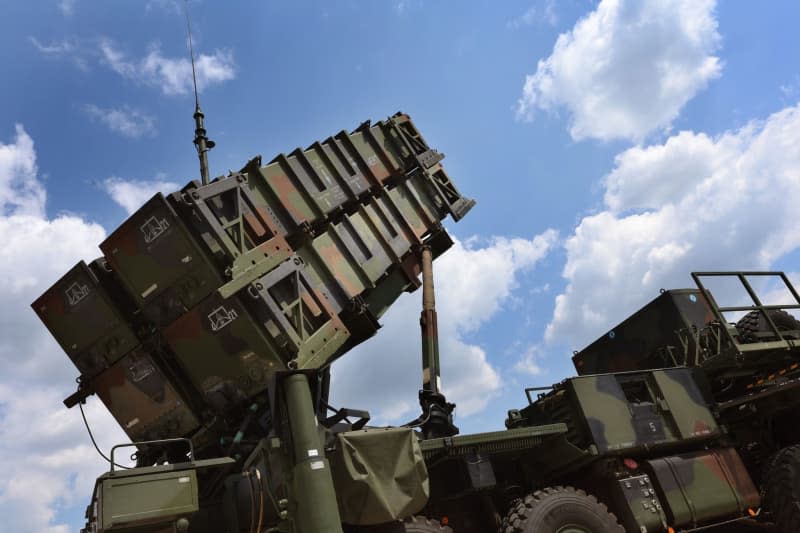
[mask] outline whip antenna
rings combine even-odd
[[[185,11],[190,54],[195,101],[195,111],[193,116],[195,120],[195,131],[194,144],[197,150],[200,164],[201,181],[203,185],[209,184],[209,176],[207,152],[216,145],[215,143],[207,138],[203,120],[204,116],[200,107],[195,65],[190,21],[188,0],[185,0]]]

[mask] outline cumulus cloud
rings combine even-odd
[[[130,138],[138,138],[144,136],[151,136],[156,133],[155,122],[155,117],[138,110],[125,106],[117,108],[102,108],[92,104],[87,104],[83,108],[86,113],[94,120],[99,121],[113,131]]]
[[[46,193],[37,175],[35,145],[22,126],[17,126],[15,139],[9,144],[0,143],[0,322],[3,334],[0,338],[0,360],[3,370],[0,380],[0,486],[0,512],[5,530],[26,533],[63,533],[71,528],[57,520],[59,510],[87,504],[94,478],[107,467],[90,446],[78,412],[66,410],[60,401],[74,390],[77,372],[28,305],[81,258],[90,259],[100,254],[96,246],[105,236],[104,228],[73,216],[47,217],[45,213]],[[99,403],[92,398],[87,406],[88,416],[93,421],[100,445],[107,450],[111,444],[127,440],[116,423]]]
[[[800,201],[800,151],[796,148],[800,139],[800,104],[782,110],[761,121],[752,121],[744,127],[713,138],[701,133],[681,132],[658,145],[632,148],[617,156],[614,169],[605,177],[605,209],[582,219],[566,243],[567,260],[563,274],[569,284],[557,298],[554,315],[546,330],[545,340],[569,342],[572,348],[581,348],[657,294],[658,289],[691,286],[690,270],[754,270],[770,268],[778,259],[800,247],[796,207]]]
[[[518,29],[523,27],[535,25],[540,22],[544,22],[554,27],[558,22],[558,16],[555,7],[555,0],[547,0],[539,5],[534,5],[530,7],[521,15],[507,22],[507,27],[511,29]]]
[[[0,215],[25,215],[40,216],[44,213],[45,190],[41,184],[36,178],[37,168],[33,141],[21,125],[17,125],[14,142],[4,145],[0,140]]]
[[[133,213],[155,194],[159,192],[168,193],[178,190],[181,187],[176,183],[160,179],[146,181],[140,180],[126,180],[116,177],[110,177],[103,182],[103,187],[116,203],[122,207],[129,215]]]
[[[719,46],[714,0],[679,0],[659,2],[642,2],[635,0],[602,0],[595,10],[577,22],[571,31],[559,35],[551,56],[538,62],[536,73],[527,76],[517,108],[518,117],[531,121],[537,110],[552,110],[565,106],[571,115],[570,133],[575,140],[591,137],[606,140],[617,138],[640,140],[652,131],[667,129],[685,104],[721,72],[721,62],[714,54]]]
[[[552,229],[530,239],[495,238],[482,246],[475,240],[457,243],[434,264],[443,388],[449,400],[458,404],[458,413],[462,416],[480,412],[502,385],[501,377],[481,347],[465,340],[467,334],[477,331],[513,298],[518,273],[532,267],[545,256],[555,243],[557,236]],[[383,318],[384,327],[374,338],[349,353],[333,366],[332,400],[338,405],[369,408],[376,423],[401,423],[418,415],[417,392],[421,384],[421,359],[419,333],[420,291],[403,295]]]
[[[138,60],[128,59],[111,40],[105,39],[100,42],[100,50],[104,63],[123,77],[158,88],[166,95],[184,94],[192,91],[192,69],[190,59],[183,57],[175,58],[164,56],[158,46],[154,45],[144,57]],[[225,50],[217,50],[212,54],[198,54],[195,59],[198,90],[202,90],[211,85],[234,79],[237,74],[232,52]]]

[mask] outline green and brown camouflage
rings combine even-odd
[[[581,376],[567,379],[520,412],[526,423],[566,423],[570,429],[567,436],[574,445],[601,454],[628,454],[685,445],[690,442],[712,440],[720,436],[720,429],[709,407],[712,401],[704,389],[702,376],[689,368],[673,368],[654,371]],[[509,426],[518,426],[521,422],[508,420]]]
[[[760,497],[738,453],[732,448],[719,448],[706,451],[700,451],[650,460],[644,463],[644,469],[649,473],[659,499],[664,508],[669,525],[676,527],[683,526],[693,526],[735,516],[747,515],[748,510],[755,509],[760,505]]]
[[[113,290],[104,290],[84,264],[77,267],[32,305],[82,372],[82,389],[67,402],[72,405],[97,389],[103,391],[104,399],[124,428],[139,409],[155,413],[165,407],[142,392],[112,364],[130,353],[129,361],[149,357],[171,394],[180,394],[191,424],[145,422],[148,437],[188,436],[201,425],[205,444],[211,429],[205,425],[210,413],[228,413],[229,426],[254,402],[260,405],[276,372],[288,369],[324,369],[347,351],[376,332],[380,317],[401,293],[417,288],[421,245],[434,242],[436,256],[452,244],[440,222],[449,214],[458,220],[475,203],[460,195],[441,166],[442,155],[429,148],[406,114],[398,114],[376,124],[364,123],[351,133],[342,132],[262,166],[257,156],[240,171],[204,184],[193,181],[174,194],[153,196],[100,245],[109,265],[105,283]]]
[[[191,235],[188,228],[160,192],[129,218],[99,246],[120,282],[132,297],[147,319],[160,326],[167,324],[179,316],[185,309],[193,307],[222,284],[222,279],[207,254]]]
[[[440,164],[441,154],[429,148],[407,115],[399,113],[389,119],[372,125],[367,121],[351,133],[341,132],[320,142],[314,143],[305,150],[296,149],[289,156],[279,155],[266,166],[260,167],[260,158],[253,159],[242,171],[248,175],[248,186],[256,202],[274,215],[283,235],[291,241],[300,233],[333,217],[341,210],[350,210],[370,197],[383,197],[388,191],[400,212],[409,219],[420,238],[427,232],[420,224],[420,210],[427,211],[428,220],[439,220],[449,212],[457,221],[475,203],[462,197],[453,186]]]
[[[125,301],[120,302],[119,294],[112,295],[100,280],[104,272],[102,261],[93,264],[91,268],[82,260],[31,305],[34,310],[84,377],[91,378],[107,368],[140,343],[125,315],[129,307]]]
[[[150,440],[165,435],[189,435],[200,426],[199,420],[190,409],[185,399],[175,389],[170,381],[148,353],[140,346],[130,352],[120,360],[92,380],[90,385],[132,441]]]
[[[783,272],[692,272],[698,289],[667,290],[594,342],[574,355],[573,361],[579,374],[639,370],[679,365],[703,368],[709,377],[718,400],[728,400],[746,393],[756,385],[768,385],[779,375],[784,380],[793,375],[791,365],[800,362],[800,324],[789,312],[800,308],[800,297]],[[740,284],[740,301],[736,306],[721,307],[705,285],[711,278],[730,291],[733,286]],[[764,305],[756,289],[757,283],[748,280],[758,280],[758,284],[767,285],[768,280],[784,290],[788,299],[775,305]],[[734,313],[747,315],[734,324],[727,321]]]

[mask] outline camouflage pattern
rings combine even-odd
[[[91,386],[132,441],[138,441],[159,438],[164,434],[173,435],[185,435],[198,428],[199,422],[187,404],[149,354],[139,347],[92,380]]]
[[[702,378],[691,369],[675,368],[653,371],[583,376],[568,379],[556,386],[552,391],[521,412],[532,423],[567,423],[570,428],[569,439],[582,448],[593,448],[600,454],[625,454],[694,441],[710,440],[719,437],[720,429],[708,407],[711,403],[702,386]]]
[[[156,194],[99,245],[108,263],[107,292],[80,265],[34,303],[34,307],[81,371],[84,395],[96,390],[132,438],[192,436],[197,444],[214,442],[208,427],[199,429],[198,417],[221,412],[233,417],[212,431],[234,431],[237,417],[252,404],[263,405],[275,372],[288,369],[322,369],[377,331],[380,317],[403,292],[417,288],[421,246],[430,243],[436,257],[453,244],[440,224],[448,214],[459,220],[475,203],[460,195],[441,166],[442,155],[430,149],[407,115],[399,114],[373,125],[367,121],[352,132],[340,132],[303,150],[297,149],[262,166],[260,157],[253,158],[242,170],[204,184],[193,181],[171,195]],[[153,369],[146,380],[139,383],[133,370],[140,363]],[[66,305],[75,299],[75,310]]]
[[[727,517],[742,515],[749,509],[756,509],[760,503],[760,497],[738,453],[732,447],[665,457],[647,461],[646,467],[655,483],[656,489],[666,511],[668,523],[672,526],[693,525]]]
[[[136,346],[139,342],[128,322],[124,312],[115,302],[105,286],[101,285],[99,277],[82,260],[31,305],[33,309],[48,328],[83,376],[91,378],[115,362]],[[97,264],[96,269],[103,268]]]
[[[147,318],[158,325],[166,325],[176,318],[187,308],[191,308],[221,285],[221,279],[210,260],[162,194],[158,193],[129,218],[99,246],[122,284],[128,291]]]
[[[709,402],[703,397],[689,369],[669,369],[640,374],[607,374],[574,378],[569,381],[583,418],[588,426],[590,440],[601,453],[612,451],[652,448],[688,440],[709,439],[719,436],[720,430],[708,406]]]

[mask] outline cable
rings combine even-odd
[[[258,484],[260,501],[259,507],[258,522],[256,533],[261,533],[263,521],[264,513],[264,489],[261,477],[260,471],[257,466],[255,471]]]
[[[250,504],[250,524],[248,530],[249,533],[255,533],[256,518],[255,511],[256,504],[255,495],[253,487],[253,477],[251,471],[243,472],[247,478],[248,486],[249,490]]]
[[[78,403],[83,420],[88,433],[90,437],[91,441],[99,455],[109,463],[117,467],[124,469],[129,469],[132,467],[121,465],[111,461],[100,449],[97,444],[94,438],[91,430],[86,418],[82,405],[82,403]]]

